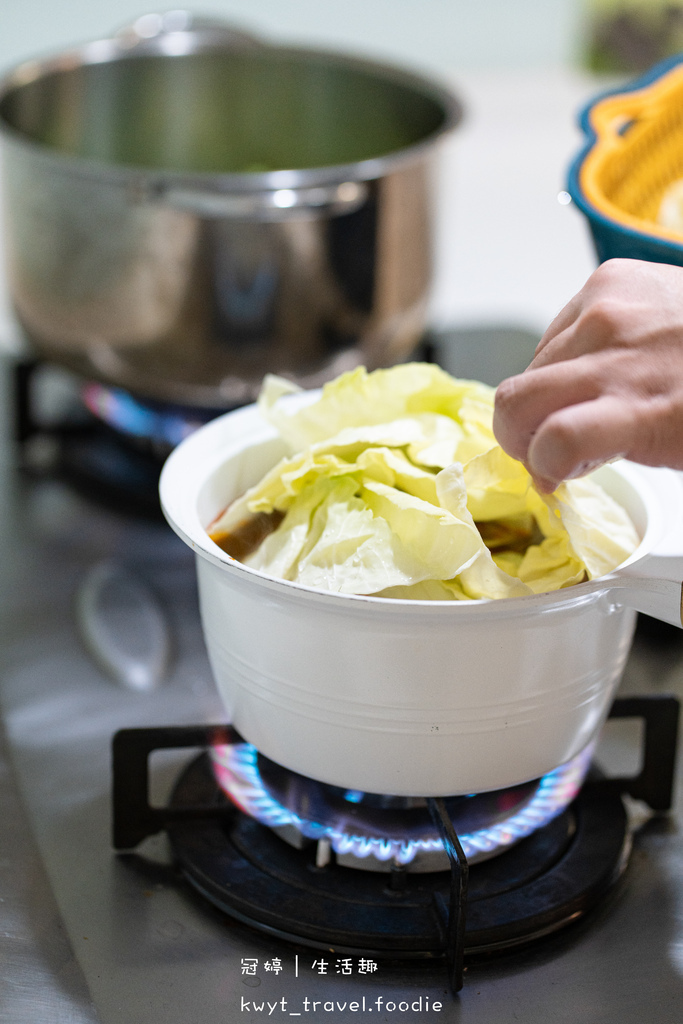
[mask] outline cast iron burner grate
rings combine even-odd
[[[449,856],[451,871],[409,874],[397,863],[388,874],[359,871],[331,862],[323,867],[315,865],[315,846],[297,850],[228,802],[215,779],[208,752],[194,759],[179,777],[167,808],[150,807],[148,799],[149,754],[156,749],[218,745],[236,737],[229,727],[179,727],[123,730],[114,736],[114,846],[120,850],[131,849],[148,836],[166,828],[177,863],[191,885],[227,915],[286,940],[351,954],[386,955],[396,958],[446,958],[452,991],[461,988],[464,956],[523,946],[574,921],[598,903],[625,870],[630,846],[628,822],[621,796],[626,793],[647,803],[654,811],[666,811],[671,807],[679,705],[674,697],[657,696],[616,700],[610,716],[645,720],[643,767],[638,777],[603,779],[593,773],[573,803],[557,817],[497,857],[468,867],[442,799],[427,801]]]

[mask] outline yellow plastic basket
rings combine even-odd
[[[683,178],[683,58],[683,53],[660,64],[628,87],[599,96],[582,111],[581,124],[588,142],[569,172],[568,191],[589,220],[600,260],[621,256],[683,264],[683,233],[657,223],[662,197],[673,183]]]

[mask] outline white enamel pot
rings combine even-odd
[[[362,791],[411,796],[443,796],[503,788],[534,779],[573,759],[594,740],[606,717],[628,655],[637,609],[680,626],[683,570],[683,486],[677,473],[623,462],[601,469],[599,481],[631,514],[642,540],[633,556],[610,575],[554,593],[499,601],[419,602],[334,594],[271,578],[235,561],[211,541],[205,529],[228,504],[252,485],[284,454],[283,444],[253,405],[216,419],[185,440],[167,460],[160,482],[161,505],[172,528],[196,551],[202,624],[213,672],[228,715],[237,730],[272,761],[325,783]]]

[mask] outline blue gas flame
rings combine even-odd
[[[215,746],[211,752],[215,775],[221,787],[234,803],[249,816],[270,827],[293,826],[305,836],[314,840],[327,839],[337,854],[350,854],[358,858],[373,857],[382,862],[390,861],[403,865],[409,864],[420,851],[432,852],[444,849],[439,837],[401,840],[370,837],[341,831],[335,827],[304,818],[286,808],[265,789],[258,768],[258,752],[253,745],[244,742],[231,745]],[[579,791],[589,766],[594,747],[592,743],[575,758],[545,775],[539,782],[536,791],[526,805],[488,827],[458,836],[467,860],[477,860],[510,846],[549,822],[567,806]],[[347,799],[357,803],[363,796],[356,791],[348,791]]]

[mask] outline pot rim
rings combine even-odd
[[[45,57],[25,60],[0,77],[0,107],[11,92],[53,73],[123,60],[166,59],[213,52],[267,52],[295,57],[311,57],[367,73],[421,93],[441,106],[444,118],[439,127],[411,145],[382,155],[353,162],[300,169],[286,168],[264,172],[190,172],[97,160],[66,153],[29,137],[6,121],[0,111],[0,137],[65,171],[108,184],[154,190],[166,186],[192,188],[215,194],[262,192],[330,185],[335,183],[372,181],[420,160],[440,139],[458,126],[463,118],[463,105],[445,84],[390,63],[320,48],[271,44],[257,37],[255,51],[241,49],[218,39],[206,41],[191,25],[183,34],[196,36],[193,43],[175,53],[166,51],[153,37],[137,47],[124,44],[123,32],[111,38],[100,39]]]
[[[358,614],[372,607],[372,616],[410,613],[411,618],[443,616],[513,618],[536,612],[547,613],[595,601],[618,585],[620,571],[644,560],[667,531],[666,517],[657,501],[656,484],[658,475],[668,476],[673,471],[646,467],[626,461],[603,467],[598,473],[619,478],[643,501],[647,519],[640,543],[634,552],[611,573],[561,590],[497,600],[483,598],[464,601],[433,601],[336,593],[277,578],[238,562],[212,541],[200,519],[197,503],[201,488],[226,461],[245,448],[277,438],[277,432],[260,415],[257,405],[251,405],[219,417],[190,435],[171,453],[162,470],[159,487],[162,511],[172,529],[200,557],[227,572],[299,603],[321,602],[327,607]],[[308,397],[316,392],[303,392]],[[230,431],[231,422],[236,432]]]

